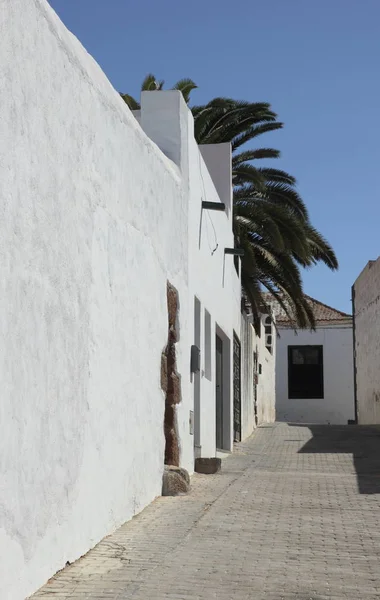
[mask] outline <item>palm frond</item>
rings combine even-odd
[[[286,251],[295,254],[307,261],[310,251],[308,242],[302,222],[292,213],[284,207],[280,205],[274,205],[263,200],[257,200],[253,201],[242,198],[234,204],[234,221],[238,227],[240,218],[250,219],[253,232],[260,235],[277,250]],[[280,238],[277,232],[280,232]]]
[[[266,189],[265,183],[265,179],[260,173],[259,169],[248,163],[243,163],[233,168],[232,175],[232,181],[234,186],[243,185],[247,183],[255,187],[256,190],[264,193]]]
[[[142,91],[155,91],[158,89],[162,89],[164,83],[163,81],[159,82],[157,81],[155,76],[152,74],[147,74],[142,83],[141,90]],[[159,87],[161,84],[161,88]]]
[[[173,89],[181,91],[183,96],[186,103],[188,103],[190,99],[190,92],[198,87],[193,80],[192,80],[188,78],[184,78],[180,80],[173,86]]]
[[[249,127],[246,131],[235,137],[231,140],[232,146],[232,150],[235,151],[239,147],[262,134],[281,129],[283,127],[283,123],[275,122],[268,122],[260,125],[256,125]]]
[[[133,97],[128,94],[123,94],[121,93],[120,95],[131,110],[137,110],[141,109],[141,107],[140,103],[136,101]]]
[[[279,304],[287,316],[293,324],[295,328],[298,326],[305,328],[315,329],[315,317],[312,310],[305,297],[303,296],[301,300],[295,303],[292,298],[282,286],[276,288],[273,286],[271,281],[261,278],[261,283]]]
[[[264,122],[269,122],[274,120],[273,115],[256,109],[256,105],[252,105],[244,108],[235,108],[227,112],[220,111],[219,118],[214,122],[209,124],[206,135],[204,135],[203,143],[219,143],[230,142],[246,132],[248,128],[252,128]]]
[[[264,159],[275,159],[280,157],[280,151],[270,148],[260,148],[260,149],[244,151],[238,154],[235,154],[232,159],[232,166],[237,165],[243,162],[248,162],[253,160]]]
[[[272,202],[282,204],[297,213],[300,218],[306,221],[308,220],[308,211],[302,199],[293,186],[285,183],[275,182],[267,182],[266,187],[266,197]]]
[[[339,266],[338,260],[332,247],[326,239],[308,222],[305,227],[305,231],[311,253],[314,263],[321,261],[332,270],[337,270]]]
[[[290,186],[295,186],[297,182],[293,176],[282,170],[271,168],[260,168],[259,170],[262,175],[265,179],[266,182],[275,183],[281,183]]]

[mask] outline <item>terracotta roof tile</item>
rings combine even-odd
[[[338,310],[331,307],[307,295],[305,296],[309,304],[312,308],[315,316],[316,324],[324,324],[342,322],[348,323],[352,321],[352,315]],[[294,324],[292,322],[279,304],[270,293],[263,293],[264,297],[268,305],[270,305],[278,325],[285,325],[289,326]]]

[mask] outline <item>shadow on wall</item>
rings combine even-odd
[[[318,425],[301,425],[297,424],[292,426],[303,427],[307,427],[311,432],[313,436],[298,452],[303,453],[349,453],[353,455],[353,461],[357,478],[359,493],[364,494],[380,494],[380,426],[361,426],[354,425],[340,426]]]

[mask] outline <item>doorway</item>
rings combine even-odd
[[[215,352],[215,410],[216,440],[216,449],[229,452],[232,451],[233,443],[233,418],[232,395],[232,368],[231,343],[230,339],[216,323]]]
[[[195,458],[201,457],[201,384],[200,371],[192,374],[194,393],[194,452]],[[201,346],[201,304],[198,298],[194,297],[194,343],[199,349]]]
[[[256,346],[256,350],[253,355],[254,364],[253,371],[253,384],[254,406],[254,421],[256,428],[258,424],[258,408],[257,403],[258,399],[257,398],[258,376],[258,355],[257,348]]]
[[[241,442],[241,348],[239,340],[234,333],[233,346],[233,398],[234,420],[234,442]]]
[[[223,342],[220,337],[216,334],[216,370],[215,374],[216,396],[216,448],[221,449],[223,448]]]

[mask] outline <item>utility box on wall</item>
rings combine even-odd
[[[198,346],[192,344],[191,349],[191,356],[190,367],[191,373],[198,373],[200,370],[200,350]]]

